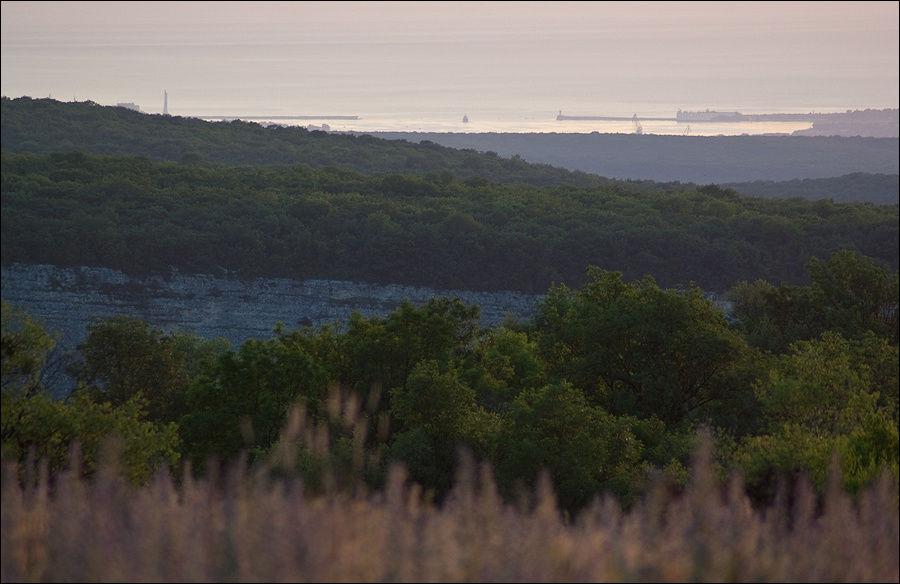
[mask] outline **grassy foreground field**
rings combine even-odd
[[[218,481],[189,479],[176,485],[165,472],[146,486],[134,488],[119,479],[110,464],[89,481],[68,470],[52,482],[38,472],[22,480],[17,468],[4,466],[2,489],[2,581],[310,581],[327,582],[550,581],[581,582],[616,581],[854,581],[898,581],[898,486],[886,477],[854,500],[835,487],[820,501],[802,479],[773,507],[756,511],[749,503],[737,478],[724,487],[715,478],[708,451],[701,446],[695,458],[689,489],[679,494],[661,488],[634,507],[624,511],[612,500],[600,501],[576,518],[566,519],[558,510],[549,483],[512,506],[499,499],[488,467],[464,462],[451,496],[440,506],[428,502],[400,468],[394,469],[384,492],[350,494],[334,491],[310,495],[299,481],[274,480],[267,471],[234,469]]]

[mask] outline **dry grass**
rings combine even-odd
[[[302,448],[328,458],[329,427],[353,436],[352,468],[361,469],[366,423],[353,396],[334,391],[327,402],[330,423],[310,424],[301,409],[293,409],[272,460],[279,470],[238,464],[221,473],[211,469],[204,479],[194,479],[186,469],[179,484],[163,471],[147,486],[135,487],[123,480],[114,463],[108,461],[91,480],[82,479],[77,466],[50,480],[38,465],[3,466],[0,576],[3,581],[169,581],[455,582],[741,581],[899,581],[898,485],[887,476],[853,500],[834,482],[822,502],[807,483],[799,482],[791,498],[762,511],[753,509],[738,479],[723,488],[713,476],[709,439],[700,440],[687,491],[675,494],[661,485],[627,512],[610,499],[600,501],[569,522],[558,509],[549,481],[543,480],[536,491],[513,505],[500,499],[489,467],[463,457],[453,491],[441,505],[432,504],[398,466],[391,470],[385,488],[376,492],[328,478],[322,483],[341,486],[313,492],[299,480],[277,479]]]
[[[577,582],[618,581],[898,581],[898,486],[886,478],[854,500],[833,487],[820,507],[809,485],[799,483],[792,503],[761,511],[752,509],[738,480],[723,488],[713,480],[708,453],[701,450],[693,467],[691,487],[679,496],[659,489],[626,513],[611,500],[599,502],[572,522],[563,521],[546,480],[530,500],[508,505],[499,498],[489,468],[464,462],[452,495],[440,506],[424,503],[419,488],[409,484],[402,469],[394,468],[383,492],[309,495],[299,481],[274,480],[264,471],[231,470],[219,481],[186,479],[178,486],[163,472],[148,486],[135,488],[120,480],[111,465],[88,482],[71,470],[51,482],[44,476],[33,478],[25,488],[15,467],[4,467],[2,490],[2,581],[314,581],[323,582],[554,581]]]

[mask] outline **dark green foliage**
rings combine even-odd
[[[837,331],[848,337],[855,338],[868,332],[887,339],[892,344],[898,344],[898,308],[900,304],[900,285],[897,269],[891,275],[890,266],[874,262],[871,258],[849,251],[840,251],[823,260],[813,257],[807,265],[812,281],[813,302],[820,312],[817,316],[827,329]]]
[[[158,330],[151,329],[147,323],[137,318],[121,316],[104,320],[96,319],[88,325],[87,341],[77,347],[84,361],[71,365],[70,372],[94,400],[110,402],[114,406],[123,405],[135,396],[146,398],[151,419],[168,422],[177,421],[184,412],[184,400],[189,379],[184,355],[175,352],[175,337],[164,335]]]
[[[895,268],[849,250],[844,250],[831,255],[826,261],[813,257],[806,266],[812,282],[809,286],[782,284],[777,287],[765,281],[743,282],[734,287],[729,294],[734,303],[734,315],[739,319],[741,328],[750,343],[775,352],[785,352],[794,341],[815,339],[826,331],[836,331],[848,338],[859,338],[870,333],[885,339],[896,346],[898,339],[898,273]]]
[[[633,502],[644,470],[641,463],[642,445],[631,432],[631,419],[610,415],[601,408],[590,405],[581,391],[564,382],[524,391],[513,400],[499,435],[495,463],[498,483],[508,496],[516,494],[521,487],[533,491],[541,472],[549,472],[562,508],[572,513],[582,508],[600,492],[611,492],[625,503]]]
[[[121,471],[132,483],[146,483],[163,465],[176,469],[181,458],[177,424],[157,424],[147,419],[144,401],[139,395],[116,407],[108,402],[97,402],[84,393],[75,395],[65,402],[55,400],[44,391],[38,391],[26,396],[15,396],[5,390],[2,395],[2,457],[4,461],[16,460],[23,464],[27,459],[47,461],[49,472],[54,474],[73,465],[86,475],[93,474],[104,454],[115,448],[121,457]]]
[[[746,380],[738,373],[752,354],[743,340],[729,328],[724,315],[696,288],[688,290],[663,290],[649,277],[631,284],[623,282],[621,273],[590,268],[591,281],[580,290],[574,291],[562,286],[551,289],[535,317],[540,352],[552,373],[568,380],[584,390],[589,401],[617,415],[632,415],[642,418],[655,417],[672,426],[702,421],[723,401],[743,403],[740,394],[747,391]]]
[[[336,337],[328,326],[317,332],[311,332],[304,340],[313,351],[329,363],[331,376],[337,381],[355,390],[378,411],[388,410],[388,392],[394,388],[403,387],[412,370],[422,361],[434,361],[445,365],[461,358],[475,342],[480,333],[479,322],[480,309],[476,306],[468,305],[456,298],[433,298],[418,308],[407,301],[385,318],[375,316],[367,318],[354,312],[346,326],[346,331]]]
[[[206,373],[196,377],[188,391],[186,414],[180,421],[181,434],[187,456],[201,464],[209,458],[230,459],[245,448],[265,453],[276,442],[285,423],[290,406],[301,401],[313,420],[325,419],[324,402],[329,381],[323,366],[300,345],[287,336],[266,341],[247,340],[238,351],[223,352]]]
[[[228,348],[228,342],[223,339],[206,340],[186,332],[167,334],[151,327],[141,319],[125,316],[117,316],[104,319],[94,319],[87,327],[87,339],[78,348],[81,360],[69,365],[69,371],[79,383],[79,391],[87,393],[95,400],[119,406],[138,396],[145,399],[148,417],[155,422],[177,422],[187,411],[187,389],[191,379],[205,372],[219,355]]]
[[[79,466],[85,474],[93,473],[103,448],[113,448],[113,441],[118,440],[123,472],[134,482],[146,482],[160,464],[174,465],[179,461],[177,428],[175,424],[158,424],[146,417],[146,402],[141,395],[132,395],[115,405],[94,400],[85,392],[80,392],[65,402],[53,400],[44,388],[43,377],[50,367],[48,357],[55,344],[55,334],[49,332],[27,313],[3,302],[2,315],[2,419],[0,426],[3,461],[44,460],[54,474],[71,463]],[[116,351],[122,346],[108,349]]]
[[[819,339],[792,344],[790,352],[778,358],[767,379],[758,384],[757,393],[762,411],[762,424],[759,433],[744,438],[732,461],[742,471],[755,498],[767,502],[771,501],[781,481],[788,481],[801,475],[808,476],[819,489],[824,489],[829,468],[836,456],[841,464],[843,486],[853,492],[872,482],[886,468],[897,478],[900,453],[896,412],[897,346],[876,342],[874,338],[850,342],[836,332],[826,332]],[[881,377],[882,366],[889,363],[895,368],[890,381]]]
[[[56,337],[45,330],[42,324],[23,311],[3,300],[2,305],[2,376],[2,392],[18,396],[26,396],[41,391],[43,387],[43,376],[48,366],[48,358],[56,344]]]
[[[403,463],[408,469],[413,480],[434,490],[437,497],[443,497],[450,488],[459,448],[464,445],[475,451],[479,457],[484,458],[488,449],[487,442],[494,436],[484,436],[493,432],[490,416],[477,405],[475,391],[460,380],[458,372],[453,369],[443,371],[437,361],[420,361],[410,373],[404,385],[391,390],[391,414],[399,429],[388,451],[388,458]]]
[[[511,330],[502,326],[497,328],[485,330],[479,342],[473,346],[463,359],[463,369],[461,373],[467,384],[475,390],[479,404],[488,411],[500,413],[504,412],[511,400],[524,389],[543,386],[547,380],[546,368],[537,351],[535,342],[524,332]]]
[[[13,155],[2,153],[2,262],[106,266],[130,273],[169,273],[173,267],[185,272],[219,274],[223,268],[245,279],[258,276],[355,280],[449,288],[543,292],[554,282],[583,285],[585,265],[601,265],[634,280],[650,272],[664,287],[691,283],[722,292],[741,280],[807,283],[804,264],[810,256],[826,257],[838,249],[851,249],[895,267],[898,261],[898,207],[827,204],[794,200],[788,202],[746,198],[716,187],[670,193],[641,191],[621,186],[591,188],[490,184],[475,186],[436,176],[431,179],[408,175],[369,177],[345,170],[298,165],[269,168],[206,167],[81,154]]]

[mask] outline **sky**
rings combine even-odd
[[[218,2],[2,2],[2,7],[2,95],[97,101],[103,105],[134,101],[150,113],[162,112],[164,90],[168,92],[170,109],[194,115],[231,112],[279,114],[311,111],[375,116],[411,112],[423,117],[453,111],[518,112],[621,113],[635,109],[667,111],[708,107],[731,111],[828,111],[899,107],[900,46],[898,2]]]

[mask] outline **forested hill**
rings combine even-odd
[[[421,175],[448,173],[461,180],[477,178],[499,183],[595,187],[618,185],[633,190],[683,190],[695,185],[724,184],[745,195],[779,198],[831,199],[836,202],[898,203],[898,139],[743,136],[700,137],[585,134],[437,134],[405,133],[341,134],[244,122],[209,122],[193,118],[154,115],[88,102],[60,102],[53,99],[2,98],[2,151],[43,153],[77,151],[100,154],[141,156],[160,161],[253,165],[306,164],[313,167],[336,166],[369,174],[410,173]]]
[[[221,273],[222,268],[245,277],[319,278],[477,290],[512,290],[542,294],[553,282],[582,283],[589,264],[621,271],[629,280],[651,274],[664,286],[696,283],[710,290],[726,290],[741,280],[800,283],[810,257],[824,258],[843,248],[898,266],[898,205],[838,205],[830,201],[772,200],[746,197],[722,187],[607,180],[596,176],[440,146],[236,122],[223,123],[145,114],[122,108],[44,100],[2,98],[2,261],[111,267],[130,273],[167,273],[173,266],[184,272]]]
[[[613,182],[596,175],[538,164],[530,164],[519,158],[503,158],[496,154],[461,150],[426,142],[422,143],[313,131],[298,127],[268,126],[243,121],[209,122],[200,119],[146,114],[120,107],[102,106],[92,102],[61,102],[49,99],[16,98],[3,97],[0,106],[2,117],[2,151],[12,153],[27,152],[42,153],[79,151],[97,154],[141,156],[160,161],[221,163],[243,165],[274,165],[302,163],[315,167],[332,165],[371,174],[406,172],[423,176],[430,173],[449,173],[460,179],[478,177],[494,182],[546,185],[598,186]]]
[[[540,186],[457,179],[450,173],[421,177],[411,174],[367,175],[334,167],[316,168],[300,164],[273,167],[205,165],[151,161],[146,158],[98,156],[81,153],[13,154],[2,152],[2,261],[6,266],[14,262],[111,267],[129,273],[169,273],[172,267],[188,273],[222,273],[222,268],[249,278],[258,276],[347,280],[473,290],[512,290],[543,294],[553,282],[580,285],[590,264],[620,271],[630,280],[649,274],[665,287],[695,283],[709,290],[725,291],[741,280],[801,283],[810,257],[826,258],[842,248],[855,251],[897,268],[898,262],[898,207],[814,201],[753,199],[713,185],[674,192],[629,189],[620,184],[606,187]]]

